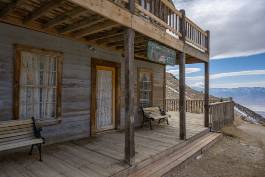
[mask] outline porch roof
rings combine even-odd
[[[96,46],[121,53],[124,53],[124,29],[129,26],[136,31],[135,42],[135,59],[147,60],[147,41],[154,40],[176,50],[178,52],[185,52],[187,55],[187,63],[208,62],[209,56],[208,52],[204,45],[202,39],[207,38],[207,34],[194,23],[187,18],[187,29],[196,29],[198,34],[196,40],[188,39],[184,42],[180,39],[182,35],[177,26],[178,21],[181,17],[181,13],[167,0],[161,0],[168,9],[171,9],[172,20],[176,20],[176,22],[170,22],[167,24],[147,10],[136,4],[137,14],[132,14],[125,8],[127,0],[116,1],[106,0],[97,1],[91,0],[52,0],[48,1],[34,0],[19,0],[15,1],[7,0],[0,0],[0,21],[11,24],[54,35],[72,39],[89,45]],[[174,35],[170,35],[168,30],[174,33]]]

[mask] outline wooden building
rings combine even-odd
[[[173,52],[174,59],[173,64],[180,65],[180,139],[186,139],[185,104],[185,64],[192,63],[205,63],[205,127],[209,124],[208,112],[209,72],[209,32],[203,30],[185,15],[185,10],[178,11],[170,0],[51,0],[47,1],[37,0],[0,0],[0,121],[26,119],[35,116],[43,127],[43,135],[49,143],[93,136],[103,131],[116,129],[125,131],[125,158],[129,164],[133,164],[134,152],[134,128],[140,126],[142,121],[142,115],[139,108],[143,106],[156,106],[165,107],[165,68],[168,61],[155,56],[150,58],[149,52],[150,41],[159,47]]]

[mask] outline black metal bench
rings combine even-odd
[[[166,121],[168,126],[169,124],[168,118],[171,116],[167,114],[158,107],[145,107],[147,108],[142,108],[143,118],[142,126],[144,126],[145,122],[148,122],[151,130],[153,129],[152,126],[152,122],[154,121],[158,121],[158,124],[162,122],[160,121]]]
[[[37,128],[34,117],[33,119],[23,120],[16,120],[0,122],[0,151],[4,151],[22,147],[28,146],[32,145],[29,153],[31,156],[34,146],[37,146],[39,153],[39,160],[42,161],[42,144],[44,143],[44,139],[41,135],[41,128]]]

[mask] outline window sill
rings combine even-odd
[[[60,123],[61,123],[62,119],[61,117],[57,118],[52,118],[43,120],[37,119],[36,118],[36,122],[40,127],[44,127],[56,125]]]

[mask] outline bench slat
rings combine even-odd
[[[9,141],[4,141],[0,142],[0,146],[8,144],[13,143],[19,142],[26,141],[34,139],[37,139],[34,137],[30,136],[26,136],[22,137],[22,136],[19,138],[15,138],[7,140]]]
[[[2,131],[3,132],[14,130],[27,128],[31,127],[32,129],[33,125],[34,124],[22,124],[24,125],[10,126],[0,128],[0,135]]]
[[[0,139],[0,143],[11,141],[13,141],[26,138],[35,139],[35,136],[32,134],[25,134],[23,135],[10,137],[6,138]]]
[[[2,135],[15,133],[28,131],[32,131],[33,130],[32,125],[31,127],[27,127],[20,129],[13,129],[4,131],[0,131],[0,137]]]
[[[0,122],[0,129],[7,127],[17,126],[20,125],[31,124],[34,122],[30,119],[25,119],[27,120],[18,120],[6,121]]]
[[[12,143],[1,146],[0,147],[0,151],[3,151],[12,149],[21,147],[28,146],[34,144],[39,144],[43,143],[43,140],[41,139],[33,139],[31,140],[25,141]]]
[[[14,137],[23,135],[28,134],[32,134],[33,136],[33,130],[29,131],[25,131],[8,134],[6,134],[0,135],[0,140],[3,139],[11,137]]]

